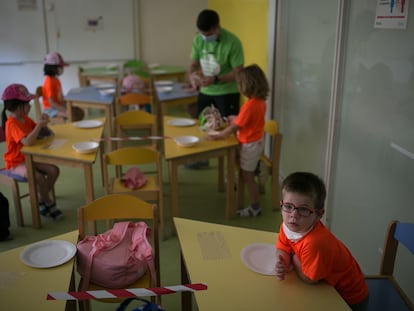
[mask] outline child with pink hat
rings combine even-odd
[[[4,104],[2,115],[2,128],[4,129],[7,148],[4,157],[6,169],[0,172],[20,181],[27,181],[27,169],[24,155],[21,151],[22,147],[34,144],[41,130],[48,126],[49,119],[48,115],[42,114],[37,124],[28,115],[30,108],[30,102],[35,96],[29,92],[25,86],[21,84],[10,84],[4,91],[2,97]],[[59,168],[51,164],[35,162],[35,176],[38,190],[39,206],[41,215],[46,216],[51,216],[55,221],[63,218],[62,212],[56,207],[56,203],[50,194],[54,188],[55,183],[59,175]],[[6,111],[10,112],[8,117]]]
[[[63,95],[61,83],[58,77],[64,73],[64,67],[68,65],[63,59],[60,53],[56,52],[48,53],[44,60],[44,70],[45,78],[42,89],[43,99],[43,112],[47,114],[50,117],[60,117],[67,118],[67,113],[66,106]],[[77,121],[82,120],[84,116],[84,111],[78,107],[72,107],[72,120]]]

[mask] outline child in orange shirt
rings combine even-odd
[[[42,89],[43,100],[42,103],[43,112],[50,117],[60,117],[67,118],[67,111],[62,89],[61,83],[58,77],[63,74],[65,66],[69,65],[63,61],[62,55],[56,52],[48,53],[44,60],[44,70],[45,78]],[[72,107],[72,120],[77,121],[82,120],[84,116],[84,111],[78,107]]]
[[[237,138],[240,144],[239,156],[240,158],[240,165],[250,198],[250,205],[243,209],[237,211],[238,215],[242,217],[252,217],[260,215],[261,209],[259,199],[259,189],[254,177],[256,168],[261,155],[264,149],[264,127],[266,108],[266,101],[269,91],[269,87],[268,82],[264,73],[259,66],[254,64],[241,69],[236,75],[236,79],[241,94],[249,99],[244,103],[240,109],[240,113],[236,116],[228,116],[229,125],[223,131],[208,134],[208,139],[223,139],[232,134],[237,132]]]
[[[2,113],[2,124],[5,134],[7,148],[4,157],[7,175],[19,180],[27,180],[27,171],[24,154],[21,151],[22,147],[34,144],[42,128],[46,127],[50,117],[43,113],[37,125],[28,115],[30,108],[30,102],[35,96],[30,94],[25,86],[20,84],[10,84],[4,91],[2,98],[4,102],[4,107]],[[43,163],[35,163],[35,174],[36,182],[38,186],[39,204],[40,213],[44,216],[50,216],[56,220],[63,218],[62,212],[56,208],[56,204],[50,196],[50,194],[59,175],[59,168],[54,165]],[[10,112],[7,118],[6,110]]]
[[[330,232],[320,220],[324,213],[324,203],[326,196],[326,190],[323,181],[317,176],[311,173],[297,172],[287,176],[282,185],[282,196],[281,207],[283,220],[276,244],[276,260],[275,269],[277,278],[283,280],[288,272],[293,269],[297,272],[298,276],[307,283],[315,283],[323,281],[334,287],[342,297],[354,311],[363,311],[368,303],[368,288],[360,268],[358,264],[347,247]]]

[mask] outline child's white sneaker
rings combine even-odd
[[[249,205],[249,206],[243,209],[240,209],[235,212],[241,217],[255,217],[260,215],[261,213],[261,208],[256,208],[256,209]]]

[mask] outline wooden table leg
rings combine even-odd
[[[181,310],[184,311],[191,311],[192,309],[192,293],[190,292],[182,292],[181,295]],[[180,252],[181,272],[181,284],[189,284],[190,282],[188,276],[188,274],[184,259],[181,250]]]
[[[95,197],[94,196],[94,191],[93,174],[92,165],[90,164],[85,164],[83,165],[84,175],[85,186],[86,198],[86,203],[89,203],[93,201]]]
[[[227,194],[226,203],[226,218],[229,219],[235,216],[235,194],[234,187],[235,165],[235,159],[236,153],[235,148],[229,148],[227,154],[227,191],[226,196]]]
[[[112,105],[109,106],[104,109],[105,114],[106,124],[105,123],[106,131],[106,138],[109,140],[107,141],[108,147],[108,151],[112,151],[113,149],[112,141],[110,138],[112,135],[112,115],[111,111],[112,109]]]
[[[25,155],[25,160],[27,169],[28,179],[28,185],[30,197],[32,217],[33,228],[39,228],[41,227],[41,223],[38,204],[37,190],[37,186],[35,176],[35,169],[32,155]]]
[[[218,160],[218,191],[221,192],[225,191],[224,173],[224,159],[223,157],[219,157]]]
[[[179,213],[178,208],[178,167],[175,161],[170,159],[169,164],[169,172],[170,194],[170,217],[171,231],[172,235],[176,235],[175,225],[174,227],[173,217],[178,216]]]
[[[71,101],[66,101],[67,109],[67,119],[70,123],[71,122],[73,121],[72,110],[73,102]]]

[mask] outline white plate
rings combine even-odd
[[[26,247],[20,254],[20,258],[22,262],[29,266],[39,268],[46,268],[58,266],[68,261],[75,255],[76,251],[76,246],[69,242],[61,240],[48,240],[36,243],[35,243]]]
[[[168,125],[172,126],[183,127],[193,126],[196,122],[195,120],[182,118],[180,119],[173,119],[168,121]]]
[[[178,146],[183,147],[191,147],[197,144],[199,140],[199,138],[195,136],[177,136],[179,137],[175,137],[174,140]]]
[[[174,83],[174,81],[166,80],[159,80],[161,81],[156,81],[155,80],[154,85],[158,87],[159,86],[172,86]]]
[[[167,93],[172,91],[173,89],[173,87],[171,86],[157,86],[156,88],[158,92],[163,93]]]
[[[86,142],[81,142],[73,144],[72,147],[75,151],[82,154],[95,152],[99,147],[99,143],[97,142],[90,141]]]
[[[255,243],[249,245],[242,250],[240,254],[241,259],[246,266],[253,271],[260,274],[267,275],[275,275],[276,250],[274,244],[262,243]]]
[[[75,127],[82,128],[95,128],[101,126],[103,123],[101,121],[97,120],[82,120],[84,121],[80,121],[73,123]]]
[[[113,83],[98,83],[100,84],[95,84],[95,87],[99,89],[113,89],[115,88],[115,84]]]
[[[111,88],[109,89],[99,89],[99,93],[103,96],[114,94],[115,94],[115,90],[116,92],[115,88]]]

